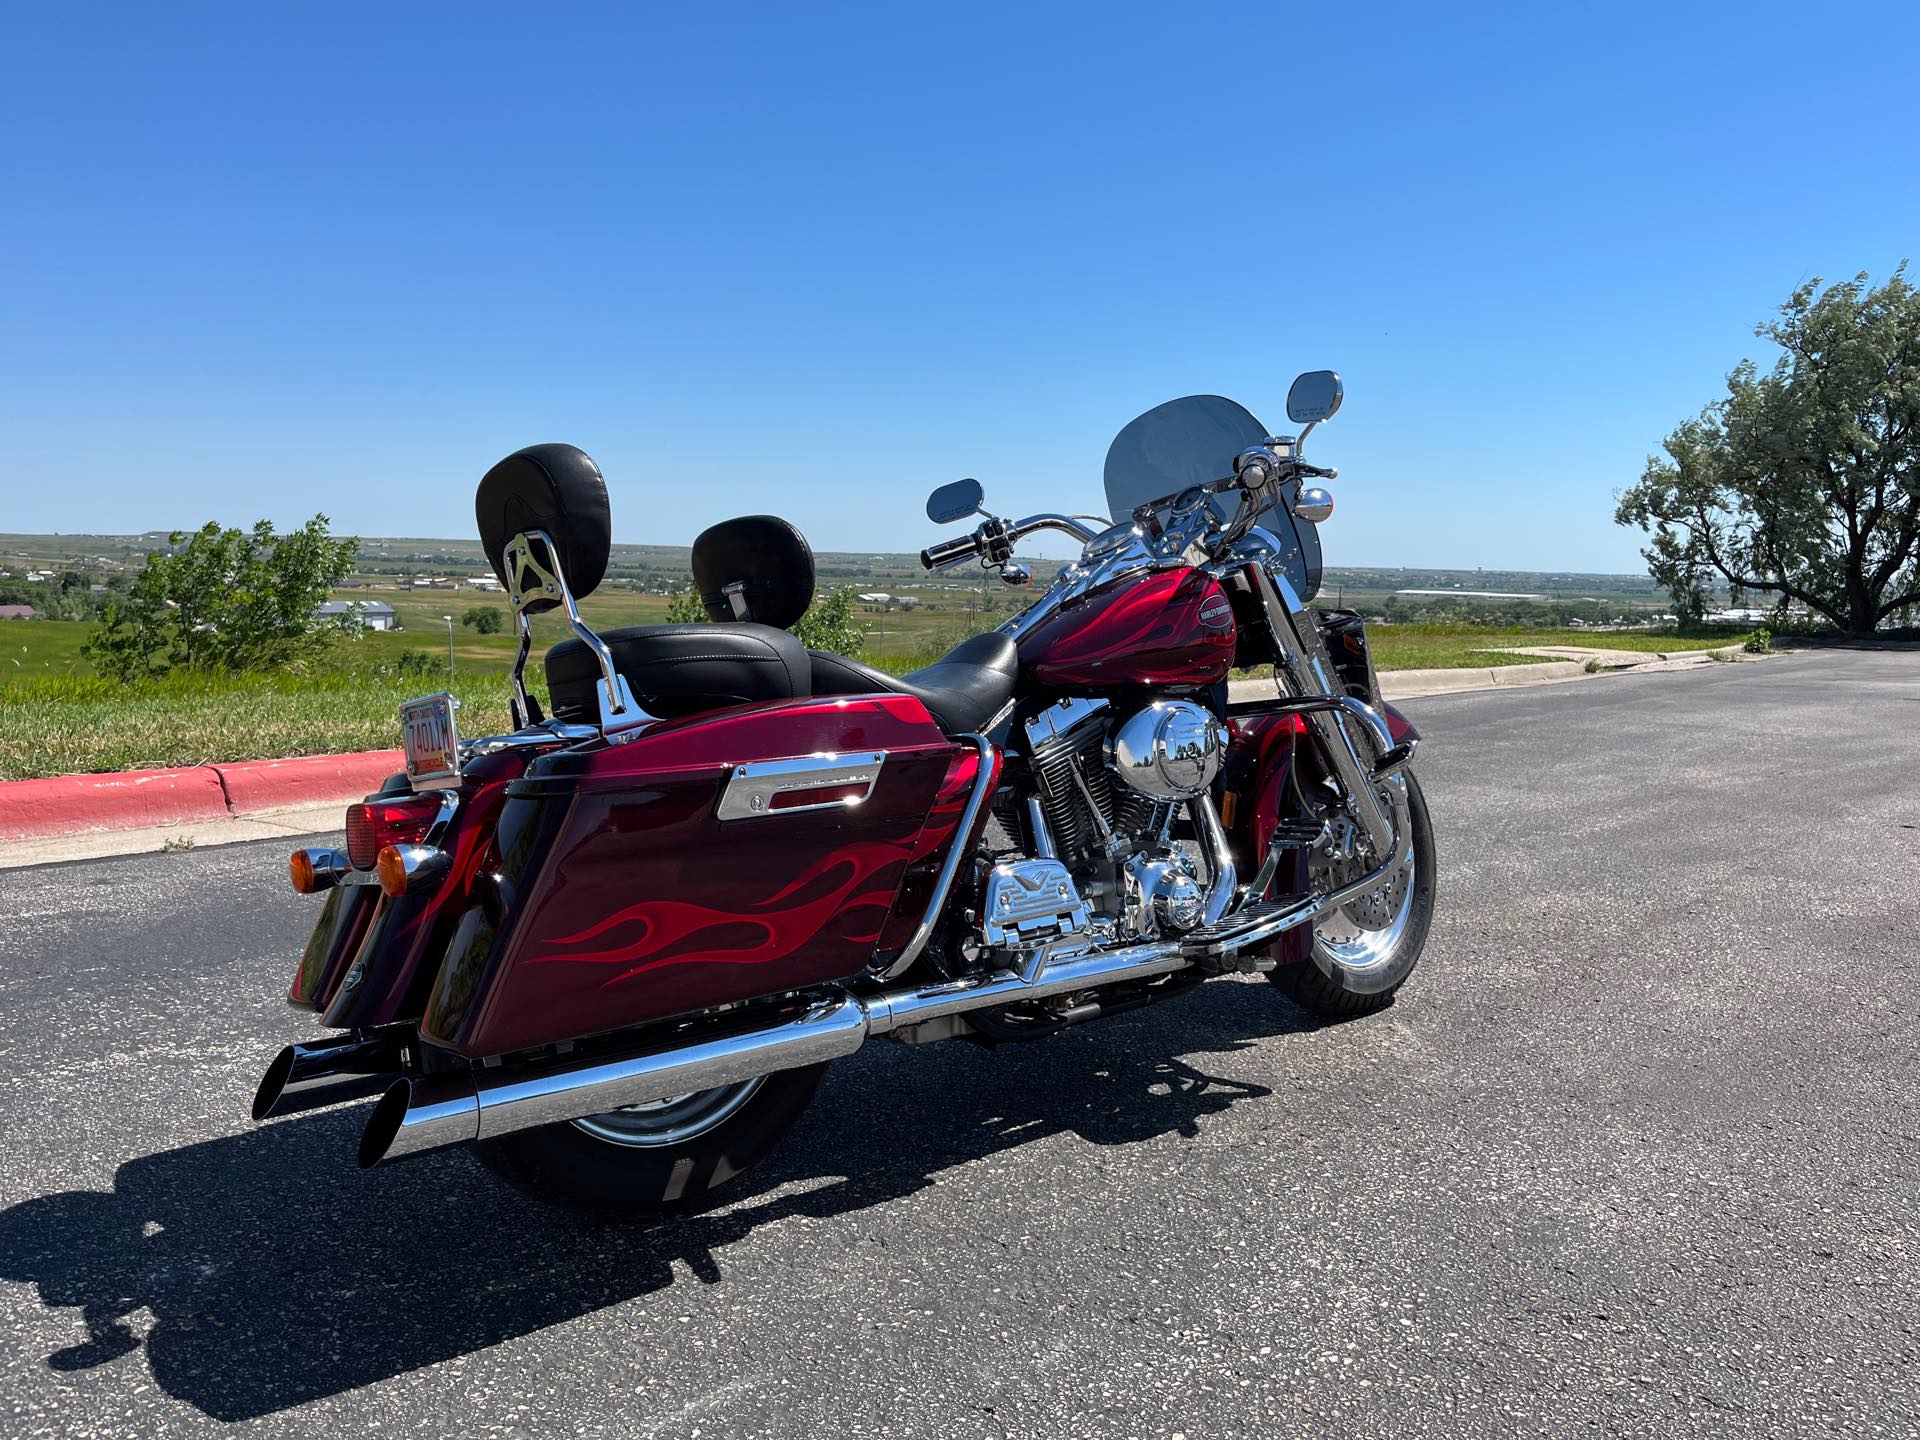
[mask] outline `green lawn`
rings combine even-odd
[[[296,673],[223,681],[184,675],[127,690],[96,677],[78,650],[91,626],[80,622],[0,621],[0,780],[76,772],[144,768],[392,747],[398,743],[396,711],[403,699],[449,686],[462,701],[463,734],[495,733],[508,725],[505,678],[514,650],[510,635],[480,636],[458,625],[459,616],[474,603],[498,603],[485,597],[391,594],[381,595],[394,604],[407,630],[341,642],[337,664]],[[1669,634],[1378,626],[1370,632],[1377,668],[1391,670],[1532,663],[1536,657],[1487,655],[1489,648],[1518,644],[1602,646],[1645,651],[1729,643],[1726,633],[1688,639]],[[939,610],[861,618],[871,623],[869,660],[897,670],[930,659],[968,634],[968,613],[957,603]],[[588,619],[602,628],[664,619],[664,598],[618,592],[593,597],[584,608]],[[430,653],[435,659],[423,672],[395,674],[398,658],[407,650]],[[439,615],[455,613],[453,680],[443,670],[447,631]],[[536,655],[565,632],[548,616],[537,625]],[[539,693],[537,664],[529,671]]]
[[[1513,646],[1568,646],[1649,652],[1713,647],[1737,642],[1742,635],[1725,631],[1695,631],[1685,636],[1676,632],[1516,629],[1496,629],[1462,625],[1370,626],[1368,635],[1377,670],[1464,668],[1519,663],[1545,663],[1554,658],[1488,653]]]

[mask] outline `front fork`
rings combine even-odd
[[[1376,858],[1392,856],[1398,839],[1391,813],[1380,801],[1379,783],[1407,762],[1411,746],[1395,748],[1386,722],[1372,706],[1348,694],[1327,653],[1317,618],[1284,573],[1275,575],[1257,561],[1247,566],[1246,577],[1260,599],[1277,654],[1276,675],[1282,689],[1292,698],[1305,703],[1297,707],[1316,736],[1349,814],[1364,833]],[[1366,760],[1354,735],[1355,725],[1367,730],[1377,761]]]

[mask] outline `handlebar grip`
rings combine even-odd
[[[922,551],[920,557],[923,568],[930,571],[941,569],[976,553],[977,549],[974,537],[970,534],[941,542]]]

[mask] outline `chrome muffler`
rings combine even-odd
[[[359,1163],[364,1167],[422,1152],[692,1093],[849,1056],[869,1038],[966,1011],[1168,973],[1190,964],[1177,942],[1163,942],[1052,960],[1031,983],[1009,970],[968,981],[884,991],[862,998],[842,993],[775,1024],[688,1040],[659,1040],[628,1053],[569,1059],[536,1071],[473,1067],[394,1080],[376,1104],[359,1144]]]
[[[487,1138],[749,1080],[763,1075],[845,1057],[860,1047],[867,1033],[867,1014],[858,1000],[844,994],[772,1026],[677,1043],[667,1039],[625,1055],[591,1057],[533,1072],[475,1067],[396,1080],[379,1099],[362,1135],[358,1158],[362,1167],[447,1145]]]
[[[257,1088],[250,1116],[257,1121],[382,1094],[406,1068],[407,1033],[353,1033],[284,1047],[271,1063]]]

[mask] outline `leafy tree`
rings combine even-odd
[[[1920,601],[1920,293],[1907,281],[1903,264],[1883,286],[1870,289],[1866,275],[1822,289],[1818,278],[1796,290],[1776,319],[1755,331],[1785,352],[1766,374],[1748,359],[1727,376],[1727,394],[1667,436],[1664,457],[1651,458],[1640,481],[1620,496],[1615,519],[1651,533],[1644,555],[1655,580],[1668,587],[1681,614],[1703,606],[1703,581],[1715,572],[1737,591],[1771,592],[1784,604],[1797,600],[1849,633],[1869,633],[1887,616]]]
[[[295,531],[279,536],[265,519],[246,532],[210,522],[190,537],[178,531],[171,535],[169,552],[153,552],[126,596],[107,601],[103,628],[84,646],[86,655],[105,675],[127,681],[184,667],[233,673],[266,670],[312,656],[352,623],[351,619],[321,620],[315,613],[333,586],[350,572],[359,541],[329,537],[327,517],[320,514]]]
[[[500,631],[504,623],[504,613],[499,607],[485,606],[477,606],[467,610],[463,615],[461,622],[464,627],[471,628],[481,635],[490,635]]]
[[[854,655],[864,644],[868,628],[853,621],[856,604],[855,592],[851,587],[842,587],[818,596],[805,614],[790,629],[808,648]],[[709,618],[698,593],[688,588],[668,596],[667,623],[705,623]]]
[[[677,624],[700,623],[708,619],[703,603],[697,593],[689,588],[669,595],[666,615],[667,623]]]
[[[811,649],[851,655],[863,648],[868,627],[853,621],[856,592],[850,587],[840,587],[817,597],[811,607],[792,628],[792,633]]]

